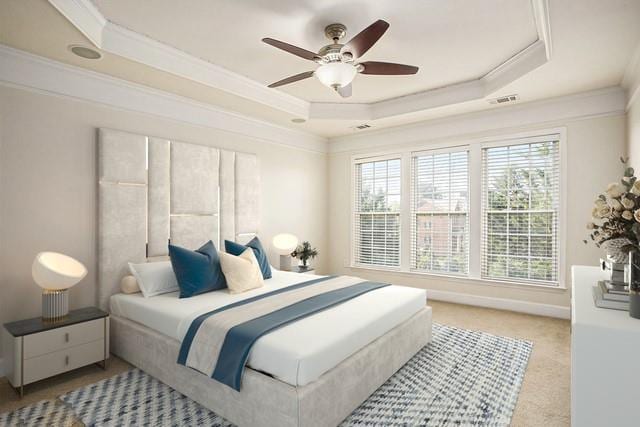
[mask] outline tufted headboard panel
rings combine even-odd
[[[98,301],[100,308],[107,310],[110,296],[120,291],[120,279],[128,273],[128,262],[139,262],[168,255],[168,242],[189,248],[196,248],[211,239],[219,250],[224,239],[246,241],[259,232],[260,182],[257,155],[223,150],[216,148],[108,129],[100,129],[98,140],[98,185],[99,189],[98,248]]]

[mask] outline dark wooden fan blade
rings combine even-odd
[[[350,97],[352,94],[352,84],[349,84],[349,85],[342,87],[338,88],[337,91],[340,95],[341,96],[344,98]]]
[[[379,75],[405,75],[416,74],[419,69],[418,67],[402,64],[372,61],[369,61],[360,63],[363,67],[362,74]]]
[[[292,76],[286,78],[271,84],[267,87],[272,88],[284,85],[291,83],[308,78],[314,75],[314,71],[308,71]]]
[[[270,38],[264,38],[261,40],[265,43],[290,53],[307,60],[315,61],[321,58],[317,54],[307,50],[284,42]]]
[[[350,52],[356,58],[363,56],[382,36],[390,26],[385,20],[378,20],[363,30],[349,41],[342,49],[342,52]]]

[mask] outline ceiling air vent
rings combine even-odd
[[[513,102],[514,102],[520,99],[519,98],[517,94],[512,94],[514,95],[510,95],[499,97],[494,99],[490,99],[489,102],[491,104],[501,104]]]
[[[352,127],[353,130],[363,130],[371,128],[372,126],[368,124],[364,123],[364,124],[357,125]]]

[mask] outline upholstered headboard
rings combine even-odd
[[[128,273],[128,262],[142,262],[151,258],[168,256],[168,242],[190,248],[195,248],[211,239],[219,249],[224,239],[245,241],[259,232],[259,168],[257,155],[223,150],[215,148],[107,129],[99,129],[98,145],[99,226],[98,235],[98,301],[101,308],[108,309],[109,297],[120,290],[120,279]]]

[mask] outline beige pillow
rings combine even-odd
[[[121,286],[121,291],[126,294],[130,294],[137,293],[141,292],[141,290],[136,279],[133,275],[127,275],[122,278],[120,286]]]
[[[234,294],[243,292],[263,286],[263,277],[260,267],[252,249],[248,247],[241,255],[236,256],[223,252],[219,252],[221,268],[226,280],[230,293]]]

